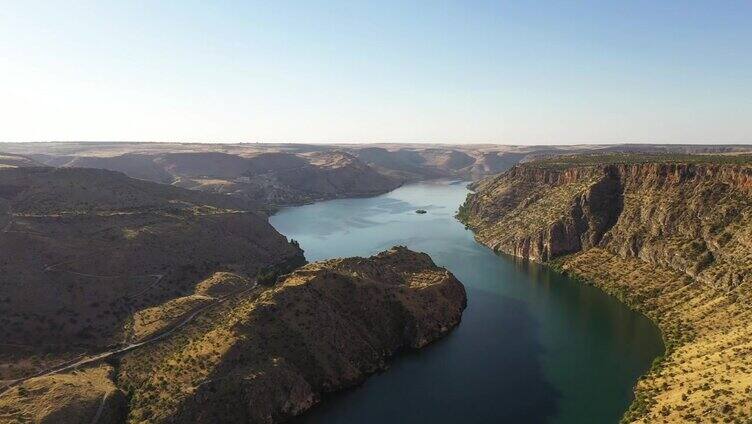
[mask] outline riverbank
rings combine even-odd
[[[623,422],[746,422],[752,414],[749,406],[752,402],[752,303],[747,288],[752,276],[749,253],[752,243],[751,170],[746,158],[697,156],[688,161],[670,156],[639,158],[626,155],[564,158],[521,165],[501,175],[474,184],[475,193],[470,195],[457,216],[475,232],[476,239],[495,251],[549,264],[597,287],[650,318],[662,330],[667,352],[636,385],[634,401],[623,417]]]
[[[643,423],[678,422],[732,422],[736,419],[749,419],[751,415],[752,383],[752,296],[738,288],[729,292],[710,289],[686,276],[664,267],[652,265],[638,259],[626,258],[595,248],[556,260],[555,265],[565,272],[582,279],[615,296],[626,304],[649,317],[661,330],[666,348],[665,356],[657,359],[652,368],[635,386],[635,400],[625,414],[623,421]]]
[[[448,337],[416,354],[397,357],[387,372],[369,378],[363,386],[337,394],[304,416],[306,423],[458,422],[515,422],[577,424],[584,422],[617,422],[632,401],[632,386],[664,349],[658,330],[649,320],[595,287],[583,285],[543,265],[499,257],[478,242],[453,216],[468,193],[464,184],[434,181],[407,185],[376,198],[336,200],[282,210],[269,220],[281,233],[300,242],[308,259],[319,260],[346,255],[367,256],[395,243],[429,254],[438,265],[446,267],[466,285],[469,300],[460,325]],[[416,208],[428,211],[424,216],[415,213]],[[411,400],[409,410],[404,407],[406,399]]]

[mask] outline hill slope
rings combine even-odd
[[[41,166],[41,164],[37,162],[30,158],[24,156],[4,153],[0,152],[0,168],[9,168],[26,167]]]
[[[197,283],[214,271],[229,271],[249,276],[277,267],[287,269],[303,262],[302,251],[272,228],[264,217],[251,210],[245,202],[225,196],[211,195],[129,178],[122,174],[103,170],[31,167],[0,169],[0,335],[0,380],[17,378],[80,353],[94,351],[130,341],[133,313],[163,303],[192,291]]]
[[[272,207],[310,203],[315,201],[348,197],[363,197],[385,193],[399,186],[400,182],[379,173],[371,167],[349,154],[336,151],[322,153],[311,153],[304,156],[285,153],[265,153],[246,158],[232,155],[224,155],[227,165],[215,170],[208,166],[212,161],[196,159],[192,167],[181,166],[174,162],[167,162],[169,171],[174,173],[176,180],[175,184],[188,188],[227,194],[254,201]],[[207,155],[203,153],[179,155],[182,157],[194,155],[203,157]],[[158,161],[167,161],[163,156]],[[176,155],[168,155],[172,160]]]
[[[472,180],[505,171],[516,164],[538,159],[578,153],[611,152],[673,153],[677,154],[751,152],[752,146],[730,145],[651,145],[643,144],[552,146],[461,145],[441,144],[358,144],[322,145],[251,143],[228,144],[200,143],[53,142],[49,143],[0,143],[0,150],[24,155],[46,165],[60,167],[91,167],[123,172],[132,177],[176,185],[187,188],[233,195],[256,202],[260,210],[272,211],[278,207],[334,198],[371,196],[389,191],[404,183],[438,178]]]
[[[131,177],[203,191],[232,195],[255,203],[258,210],[272,210],[277,207],[337,198],[371,196],[389,191],[399,186],[401,181],[382,174],[350,154],[335,150],[324,152],[312,152],[304,155],[279,152],[252,154],[247,156],[220,152],[175,152],[155,154],[129,153],[112,156],[71,156],[37,155],[39,159],[52,166],[96,168],[122,172]]]
[[[101,412],[101,422],[189,422],[204,423],[227,422],[269,423],[283,421],[305,411],[321,399],[322,394],[357,385],[372,373],[385,369],[390,357],[402,349],[419,348],[446,334],[459,323],[466,301],[464,287],[447,270],[437,267],[427,255],[396,247],[369,258],[336,259],[305,265],[269,289],[258,286],[239,274],[217,272],[197,285],[194,292],[165,305],[141,311],[137,318],[140,337],[147,338],[171,326],[170,321],[204,305],[203,313],[170,336],[108,359],[116,364],[116,374],[108,365],[93,363],[82,372],[69,372],[29,379],[0,395],[0,416],[16,421],[81,422]]]
[[[666,156],[612,155],[559,158],[517,166],[504,174],[480,181],[458,215],[475,232],[478,240],[495,250],[528,259],[547,261],[606,290],[653,319],[662,330],[667,346],[666,358],[640,381],[636,389],[637,398],[624,421],[647,422],[700,422],[748,419],[752,400],[752,294],[749,289],[752,273],[752,161],[749,156]]]

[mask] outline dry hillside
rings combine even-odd
[[[419,348],[446,334],[459,323],[466,301],[464,287],[447,270],[435,266],[428,256],[397,247],[369,258],[335,259],[307,265],[291,273],[271,288],[260,287],[237,273],[217,272],[196,285],[193,292],[159,306],[141,310],[137,315],[134,337],[147,341],[168,330],[193,310],[202,313],[168,337],[107,359],[116,369],[100,361],[52,375],[32,378],[0,394],[0,419],[12,422],[88,422],[94,416],[101,422],[186,422],[205,423],[228,422],[274,423],[296,416],[316,404],[325,393],[357,385],[369,375],[385,368],[391,356],[402,349]]]
[[[476,234],[477,239],[494,250],[533,260],[552,261],[554,265],[602,288],[653,319],[662,331],[667,347],[666,355],[637,385],[635,402],[625,416],[625,422],[748,422],[752,417],[752,293],[748,285],[752,282],[752,157],[744,155],[617,155],[554,158],[518,166],[501,175],[479,182],[458,215]]]
[[[226,271],[251,276],[277,268],[287,269],[303,262],[302,251],[272,228],[264,217],[251,210],[245,202],[225,196],[211,195],[129,178],[122,174],[97,169],[61,169],[41,167],[0,169],[0,364],[0,380],[13,380],[82,354],[132,342],[133,314],[140,310],[159,305],[193,291],[195,285],[213,272]]]
[[[199,190],[232,195],[256,202],[258,210],[271,211],[278,207],[335,198],[371,196],[389,191],[404,183],[439,178],[474,180],[504,171],[518,163],[579,152],[704,153],[751,152],[752,146],[612,145],[546,146],[464,145],[429,144],[355,144],[321,145],[251,143],[227,144],[173,143],[53,142],[49,143],[0,143],[0,151],[25,156],[45,165],[60,167],[84,167],[105,169],[122,172],[132,177]]]
[[[272,210],[277,207],[343,197],[360,197],[380,194],[398,187],[401,181],[382,174],[348,153],[333,150],[326,152],[313,152],[302,154],[280,152],[237,154],[209,151],[156,153],[158,154],[126,153],[113,156],[91,155],[36,155],[37,159],[51,166],[99,168],[122,172],[132,177],[201,191],[232,195],[255,203],[257,210]]]

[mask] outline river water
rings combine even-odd
[[[281,210],[270,221],[285,236],[299,241],[308,261],[347,256],[369,256],[397,244],[430,254],[436,263],[449,269],[466,287],[469,301],[460,325],[448,336],[419,351],[398,355],[387,372],[370,377],[362,386],[330,396],[302,418],[301,422],[326,423],[499,423],[616,423],[631,402],[633,385],[664,350],[659,331],[651,322],[597,289],[572,280],[543,266],[500,256],[474,241],[472,233],[453,217],[468,192],[463,182],[429,182],[408,185],[379,197],[328,201]],[[426,209],[427,214],[416,214],[415,209]]]

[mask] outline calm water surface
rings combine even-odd
[[[474,241],[472,233],[452,217],[468,192],[463,183],[436,182],[409,185],[375,198],[336,200],[282,210],[270,220],[282,234],[299,241],[309,261],[342,256],[369,256],[397,244],[430,254],[436,263],[449,269],[465,284],[469,301],[460,326],[445,338],[417,352],[397,356],[388,371],[369,378],[363,386],[331,396],[301,420],[316,423],[373,423],[396,422],[427,423],[469,422],[550,423],[616,423],[631,401],[634,382],[664,350],[658,330],[646,319],[594,288],[583,285],[542,266],[499,256]],[[428,210],[424,216],[414,213],[417,208]]]

